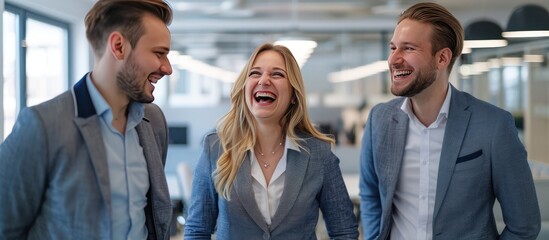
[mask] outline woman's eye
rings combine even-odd
[[[249,73],[249,76],[260,76],[261,74],[260,73],[256,71],[253,71]]]
[[[273,76],[280,77],[284,77],[284,74],[277,72],[275,72],[274,74],[273,72]]]

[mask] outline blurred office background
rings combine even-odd
[[[419,0],[169,0],[176,13],[170,28],[172,35],[172,50],[170,58],[174,68],[174,74],[159,81],[155,89],[156,102],[164,110],[170,127],[171,142],[166,172],[174,199],[184,199],[190,190],[185,188],[177,167],[184,163],[188,173],[193,168],[198,156],[203,135],[214,128],[218,119],[229,109],[229,94],[232,82],[242,68],[253,49],[263,42],[298,40],[303,42],[294,51],[300,55],[311,117],[321,130],[337,137],[336,154],[340,157],[342,170],[349,179],[349,191],[356,196],[358,185],[352,177],[358,175],[360,139],[368,111],[373,105],[394,98],[388,90],[390,85],[386,61],[389,51],[388,44],[399,13]],[[513,113],[522,139],[527,149],[534,176],[538,179],[549,178],[549,45],[549,0],[514,1],[510,0],[434,0],[452,11],[466,29],[466,40],[497,40],[480,46],[467,45],[469,51],[460,58],[451,75],[451,82],[458,88]],[[95,0],[0,0],[3,16],[0,27],[3,45],[0,71],[3,75],[0,87],[0,144],[9,133],[20,109],[46,100],[66,90],[92,68],[93,59],[85,37],[83,18]],[[535,37],[515,36],[506,33],[511,30],[536,30],[543,35]],[[484,44],[477,41],[469,44]]]

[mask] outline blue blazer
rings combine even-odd
[[[0,207],[0,239],[111,239],[111,211],[109,175],[105,149],[101,134],[99,117],[96,113],[86,86],[85,76],[72,89],[48,101],[21,111],[12,132],[0,147]],[[150,187],[147,197],[148,203],[145,210],[149,239],[169,239],[169,229],[172,213],[171,203],[163,167],[166,159],[167,149],[167,126],[164,116],[158,106],[151,104],[145,104],[145,118],[136,127],[148,167]]]
[[[216,133],[206,135],[203,144],[203,149],[193,176],[191,203],[187,221],[184,231],[184,240],[197,239],[210,239],[215,232],[217,239],[316,239],[315,230],[318,220],[320,208],[326,223],[328,233],[332,239],[358,239],[358,226],[356,218],[353,212],[353,206],[346,189],[339,167],[339,160],[332,152],[328,143],[309,137],[304,137],[302,144],[307,149],[299,151],[289,149],[287,155],[287,163],[285,185],[279,206],[270,226],[266,224],[260,212],[254,196],[249,155],[244,161],[233,184],[230,202],[219,197],[214,187],[213,171],[216,167],[216,162],[222,150]]]
[[[433,217],[433,239],[535,239],[540,230],[540,214],[535,190],[525,150],[520,140],[511,114],[494,106],[479,100],[466,93],[458,91],[450,85],[452,93],[440,160]],[[360,192],[364,239],[388,239],[391,228],[393,206],[392,202],[404,154],[409,117],[400,109],[404,98],[398,98],[386,103],[377,105],[370,112],[362,142]],[[493,206],[496,199],[500,202],[506,226],[501,235],[497,231],[493,211]]]

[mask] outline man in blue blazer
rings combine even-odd
[[[511,114],[456,89],[448,82],[449,75],[456,58],[461,54],[463,43],[463,30],[458,20],[442,6],[431,3],[419,3],[404,11],[400,17],[390,44],[391,51],[388,61],[392,83],[391,92],[400,98],[375,106],[370,112],[362,142],[360,191],[361,203],[361,217],[364,239],[535,239],[540,229],[540,215],[535,190],[524,147],[520,141]],[[503,232],[498,233],[493,213],[493,206],[496,198],[501,205],[505,226]]]
[[[173,15],[170,8],[163,0],[98,0],[86,17],[87,36],[95,55],[95,65],[93,71],[87,74],[68,91],[48,101],[21,111],[12,132],[0,147],[0,213],[0,239],[169,239],[169,229],[172,209],[163,167],[165,163],[167,151],[167,126],[164,116],[159,107],[153,104],[153,84],[173,71],[167,57],[170,45],[170,34],[167,27]]]

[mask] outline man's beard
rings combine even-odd
[[[139,66],[135,63],[135,59],[132,54],[130,54],[127,61],[124,66],[121,70],[116,76],[118,88],[125,94],[126,94],[130,101],[145,103],[150,103],[154,100],[154,96],[150,96],[145,93],[145,84],[149,84],[147,79],[140,79],[139,75],[140,71]]]
[[[391,87],[391,91],[393,95],[397,96],[412,97],[416,95],[424,90],[430,86],[435,82],[437,74],[435,64],[434,66],[434,62],[429,69],[425,70],[421,70],[411,84],[410,84],[403,89],[399,90],[393,85]]]

